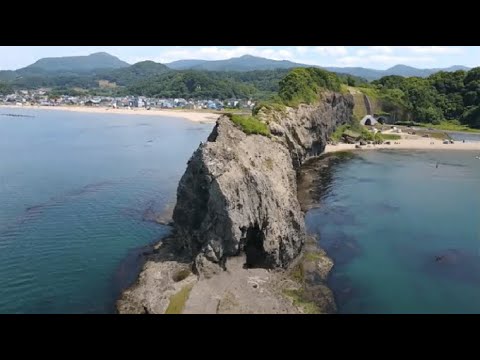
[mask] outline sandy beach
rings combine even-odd
[[[212,112],[197,110],[185,110],[181,109],[177,110],[159,109],[150,109],[152,110],[134,108],[130,109],[125,109],[121,108],[117,109],[102,107],[72,106],[53,106],[49,107],[43,106],[26,106],[4,105],[0,105],[0,109],[27,109],[59,111],[67,111],[93,113],[108,114],[133,115],[145,115],[154,116],[177,117],[195,122],[208,123],[214,123],[220,115]]]
[[[399,140],[391,140],[389,145],[385,144],[370,145],[362,146],[361,149],[355,148],[355,144],[347,144],[327,145],[324,152],[327,153],[351,150],[360,150],[393,149],[418,150],[459,150],[480,151],[480,142],[466,142],[456,141],[452,144],[444,144],[442,140],[432,138],[428,138],[412,135],[405,135],[401,134],[402,138]]]

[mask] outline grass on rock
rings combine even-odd
[[[193,285],[187,285],[178,292],[170,297],[170,301],[168,306],[165,312],[165,314],[180,314],[182,313],[191,291]]]
[[[248,135],[257,134],[269,137],[271,134],[268,125],[265,123],[252,116],[239,115],[235,114],[229,114],[227,115],[235,125],[236,125],[244,132]]]

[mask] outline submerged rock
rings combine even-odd
[[[476,285],[480,285],[480,256],[476,253],[472,253],[466,250],[452,249],[447,249],[435,254],[429,256],[424,265],[423,269],[432,276],[452,280],[456,282],[462,282],[471,283]]]

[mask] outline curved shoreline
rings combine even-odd
[[[117,109],[102,107],[70,106],[26,106],[4,105],[0,105],[0,109],[22,109],[43,110],[66,111],[90,113],[107,114],[130,115],[142,115],[155,116],[176,117],[185,119],[193,122],[210,123],[214,123],[221,114],[205,111],[184,110],[182,109],[176,110],[154,109],[149,110],[145,109],[136,109],[138,108],[127,109],[117,108]]]

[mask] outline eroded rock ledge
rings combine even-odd
[[[351,121],[353,105],[352,96],[325,92],[317,105],[302,105],[298,108],[288,108],[284,111],[260,112],[258,116],[269,125],[272,136],[248,135],[238,128],[225,116],[220,117],[207,142],[200,145],[191,158],[178,187],[176,205],[173,213],[174,236],[166,241],[146,263],[137,283],[125,292],[117,305],[119,312],[163,313],[168,309],[172,294],[188,287],[191,295],[185,305],[185,310],[210,312],[215,302],[237,304],[233,308],[240,312],[297,312],[295,304],[286,305],[276,293],[283,290],[281,273],[270,270],[293,268],[304,248],[306,237],[304,217],[297,195],[297,173],[305,160],[323,152],[329,135],[337,126]],[[324,253],[319,252],[313,258],[325,278],[332,265]],[[255,305],[243,299],[253,297],[241,295],[251,291],[251,287],[258,290],[257,299],[264,299]],[[177,281],[172,278],[191,263],[193,273]],[[249,284],[248,278],[267,278],[259,281],[256,288]],[[275,309],[262,305],[266,300],[275,303]],[[335,307],[327,300],[326,312]],[[222,306],[216,305],[217,312],[222,312]],[[245,281],[236,281],[243,276]],[[323,293],[328,292],[327,288],[322,289]]]

